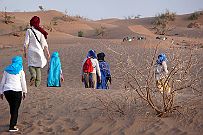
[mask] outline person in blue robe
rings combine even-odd
[[[50,87],[61,87],[61,81],[65,81],[64,80],[62,72],[61,63],[60,59],[59,54],[58,52],[53,52],[51,56],[51,59],[49,65],[48,73],[47,86]]]
[[[109,89],[108,82],[111,84],[111,76],[109,64],[104,60],[105,54],[102,52],[97,54],[97,58],[99,62],[99,64],[101,75],[101,81],[99,82],[97,82],[97,89]]]

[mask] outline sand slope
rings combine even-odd
[[[59,21],[58,25],[54,26],[55,31],[49,32],[48,41],[50,52],[56,51],[60,54],[65,81],[60,88],[46,88],[47,66],[42,70],[42,85],[38,88],[32,87],[28,85],[28,94],[26,100],[23,101],[19,112],[18,126],[21,130],[16,134],[31,135],[36,135],[40,134],[47,135],[136,135],[201,135],[203,131],[203,95],[195,96],[190,89],[185,93],[178,93],[176,100],[183,108],[180,113],[176,112],[166,118],[158,118],[154,112],[146,103],[139,99],[135,93],[125,88],[125,84],[122,79],[119,79],[117,70],[118,58],[125,61],[127,54],[132,58],[131,61],[141,68],[142,63],[142,58],[146,58],[150,59],[153,53],[153,49],[156,44],[160,44],[159,52],[165,52],[170,55],[170,47],[174,47],[181,48],[184,55],[187,55],[188,49],[188,44],[196,45],[195,53],[202,63],[202,49],[203,40],[201,36],[196,39],[185,36],[168,36],[168,40],[164,41],[155,39],[154,34],[147,28],[151,27],[150,22],[152,18],[136,20],[121,20],[115,19],[95,21],[80,20],[72,22]],[[109,63],[111,67],[112,77],[112,84],[108,91],[88,89],[84,89],[80,78],[81,63],[89,49],[93,49],[98,52],[106,52],[106,59]],[[22,55],[22,48],[24,35],[18,37],[8,34],[1,33],[0,40],[0,79],[5,66],[9,64],[12,57],[16,55]],[[5,99],[0,102],[0,135],[10,135],[7,131],[9,120],[9,109],[8,104]],[[109,111],[100,100],[110,103],[118,103],[121,105],[126,105],[122,114],[117,111]],[[52,11],[44,13],[38,12],[36,14],[42,17],[43,22],[47,23],[51,20],[53,16],[61,16],[61,12]],[[36,13],[14,13],[20,25],[29,21],[30,16]],[[142,41],[135,40],[131,42],[122,42],[122,38],[127,35],[131,35],[135,36],[142,34],[148,38]],[[106,26],[104,37],[98,37],[94,35],[94,30],[101,26]],[[26,73],[27,83],[30,77],[28,71],[27,62],[24,58],[24,69]],[[88,34],[84,37],[77,37],[77,30],[82,30]],[[11,24],[7,25],[0,25],[0,29],[4,30],[4,26],[12,32],[10,28]],[[174,30],[180,33],[183,31],[181,26]],[[194,29],[187,32],[190,34],[196,33]],[[138,22],[144,21],[143,26]],[[200,84],[200,90],[202,91],[203,86]],[[129,97],[126,102],[124,97]],[[120,57],[121,53],[126,54]],[[171,42],[173,37],[174,43]],[[203,71],[199,74],[203,75]],[[200,64],[201,69],[203,64]]]

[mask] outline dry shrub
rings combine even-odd
[[[95,34],[96,36],[100,36],[101,35],[103,37],[105,33],[106,28],[102,26],[100,28],[96,28],[95,30]]]
[[[136,93],[135,97],[139,96],[146,104],[146,106],[149,106],[156,112],[157,116],[163,117],[167,116],[173,112],[178,110],[181,106],[178,101],[182,99],[187,100],[184,96],[184,94],[188,94],[191,96],[195,96],[202,93],[198,89],[201,82],[202,77],[200,73],[202,71],[201,64],[194,51],[193,48],[185,49],[172,48],[168,50],[168,57],[169,73],[163,85],[163,86],[168,85],[171,87],[171,92],[167,94],[165,86],[162,94],[156,86],[155,73],[155,65],[159,50],[159,44],[154,48],[148,49],[148,51],[144,49],[138,53],[132,56],[129,55],[128,51],[124,50],[123,52],[118,52],[109,47],[107,48],[111,51],[116,54],[115,60],[117,63],[116,68],[114,71],[117,78],[123,79],[123,81],[125,88],[130,90],[134,93]],[[122,114],[124,113],[120,110],[118,106],[117,109],[113,109],[114,111],[116,110]]]
[[[186,27],[191,28],[201,28],[201,24],[197,22],[193,22],[191,23]]]
[[[8,24],[11,23],[15,23],[11,20],[16,18],[14,17],[16,16],[12,16],[8,14],[7,9],[5,6],[5,10],[3,14],[2,12],[2,15],[4,19],[4,23]]]
[[[166,32],[170,29],[168,28],[168,24],[170,21],[174,21],[175,19],[176,14],[172,12],[171,12],[168,10],[167,9],[165,13],[163,13],[156,15],[154,21],[151,23],[156,26],[153,28],[156,29],[156,33],[159,34],[163,35],[167,33]]]
[[[98,109],[109,118],[112,119],[116,118],[117,117],[123,117],[127,115],[127,114],[131,114],[135,111],[132,111],[135,109],[136,101],[135,97],[131,96],[133,95],[128,92],[124,92],[126,93],[113,93],[113,95],[106,93],[102,94],[104,95],[96,96],[97,103],[98,102],[95,108]]]

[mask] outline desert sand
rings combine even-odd
[[[151,58],[155,45],[159,44],[159,52],[165,52],[168,54],[172,53],[171,47],[180,48],[182,53],[187,54],[188,50],[188,46],[192,45],[200,61],[199,68],[203,68],[203,27],[199,28],[186,28],[192,22],[186,20],[188,15],[179,15],[175,21],[169,24],[175,28],[169,32],[165,41],[157,40],[156,35],[152,29],[151,18],[132,19],[128,20],[112,19],[94,21],[81,18],[77,18],[73,21],[56,20],[55,25],[50,25],[54,17],[59,18],[64,15],[57,11],[51,11],[35,12],[9,13],[9,15],[14,16],[13,23],[9,24],[5,24],[0,16],[0,78],[2,78],[2,73],[4,69],[10,62],[12,57],[16,55],[22,55],[25,32],[18,29],[27,26],[31,17],[37,14],[41,19],[41,23],[49,33],[48,40],[49,48],[50,52],[58,51],[60,55],[65,81],[60,88],[46,88],[47,66],[42,69],[42,82],[41,86],[37,88],[29,85],[29,81],[30,77],[26,59],[24,59],[24,70],[26,73],[26,77],[28,88],[28,93],[26,98],[22,103],[19,112],[18,126],[20,131],[14,134],[31,135],[36,135],[40,134],[45,135],[164,135],[201,135],[203,131],[203,97],[201,93],[197,96],[189,89],[185,92],[177,93],[176,102],[182,106],[180,112],[171,113],[168,117],[159,118],[156,114],[144,101],[140,99],[136,93],[126,88],[123,80],[119,78],[119,74],[117,70],[117,59],[124,60],[126,56],[130,56],[133,63],[140,67],[144,58]],[[112,76],[112,83],[109,90],[105,90],[85,89],[82,83],[80,74],[81,64],[87,53],[91,48],[99,52],[105,52],[106,58],[110,65]],[[0,101],[0,135],[9,135],[8,129],[10,116],[8,104],[5,99]],[[107,110],[102,101],[112,103],[116,102],[121,105],[125,105],[122,113],[112,110]],[[123,42],[124,36],[145,36],[147,40],[134,40],[131,42]],[[104,35],[95,35],[95,29],[100,29],[102,25],[105,29]],[[78,31],[84,31],[84,37],[78,37]],[[203,25],[203,15],[197,21]],[[202,79],[199,88],[200,92],[203,92]],[[202,69],[199,76],[203,75]],[[169,63],[169,71],[172,68]],[[146,55],[145,57],[136,57]],[[124,99],[128,96],[128,100]]]

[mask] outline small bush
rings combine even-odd
[[[83,31],[78,31],[78,37],[83,37],[84,35]]]
[[[95,35],[97,36],[102,35],[100,36],[104,36],[105,30],[106,28],[102,26],[100,28],[96,28],[95,31]]]
[[[188,18],[190,20],[196,20],[200,17],[201,13],[199,12],[195,12],[191,14]]]

